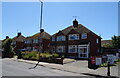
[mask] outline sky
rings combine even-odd
[[[71,25],[72,25],[73,20],[75,19],[74,16],[78,16],[77,17],[78,22],[86,27],[98,35],[100,35],[103,39],[104,40],[109,40],[114,35],[118,35],[118,3],[116,2],[44,2],[43,11],[43,22],[42,27],[45,31],[51,35],[52,35],[60,30],[61,30]],[[21,32],[25,37],[34,35],[35,34],[39,32],[40,28],[39,24],[40,18],[40,5],[42,5],[38,2],[3,2],[2,5],[2,39],[4,39],[7,35],[12,38],[16,36],[18,32]]]

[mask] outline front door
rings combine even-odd
[[[88,58],[88,45],[79,45],[78,50],[78,57],[81,58]]]

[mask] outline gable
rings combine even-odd
[[[71,31],[67,34],[80,34],[78,32],[73,29],[71,29]]]

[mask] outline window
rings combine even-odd
[[[31,47],[29,47],[25,48],[29,51],[31,51]]]
[[[32,41],[30,40],[26,40],[25,43],[28,44],[32,43]]]
[[[52,41],[55,41],[55,37],[52,37]]]
[[[77,45],[70,45],[69,48],[68,52],[69,50],[69,53],[77,53]]]
[[[65,41],[65,36],[57,36],[57,41]]]
[[[96,39],[96,43],[99,43],[99,39]]]
[[[86,39],[87,37],[87,33],[82,33],[82,37],[81,35],[82,39]]]
[[[100,51],[98,48],[97,52],[99,53]]]
[[[65,46],[57,46],[57,52],[64,52],[65,50]]]
[[[27,41],[27,40],[25,40],[24,42],[26,45]]]
[[[34,43],[38,43],[38,39],[34,39],[33,42]]]
[[[55,50],[55,47],[52,47],[52,51],[54,54]]]
[[[69,40],[79,40],[79,34],[70,34],[69,36]]]

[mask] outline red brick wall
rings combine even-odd
[[[87,39],[81,39],[81,34],[79,34],[79,40],[67,40],[69,39],[67,35],[66,37],[66,41],[55,41],[51,43],[56,43],[55,47],[56,46],[60,45],[67,46],[65,48],[66,50],[65,51],[67,55],[78,56],[77,53],[73,54],[72,53],[68,53],[68,46],[71,45],[80,45],[80,43],[89,43],[90,41],[90,55],[89,53],[90,57],[92,54],[92,56],[101,54],[99,52],[98,54],[98,49],[101,48],[101,38],[94,34],[95,33],[89,32],[91,33],[87,33]],[[56,37],[62,35],[64,34],[57,34]],[[99,43],[96,42],[96,39],[99,39]]]

